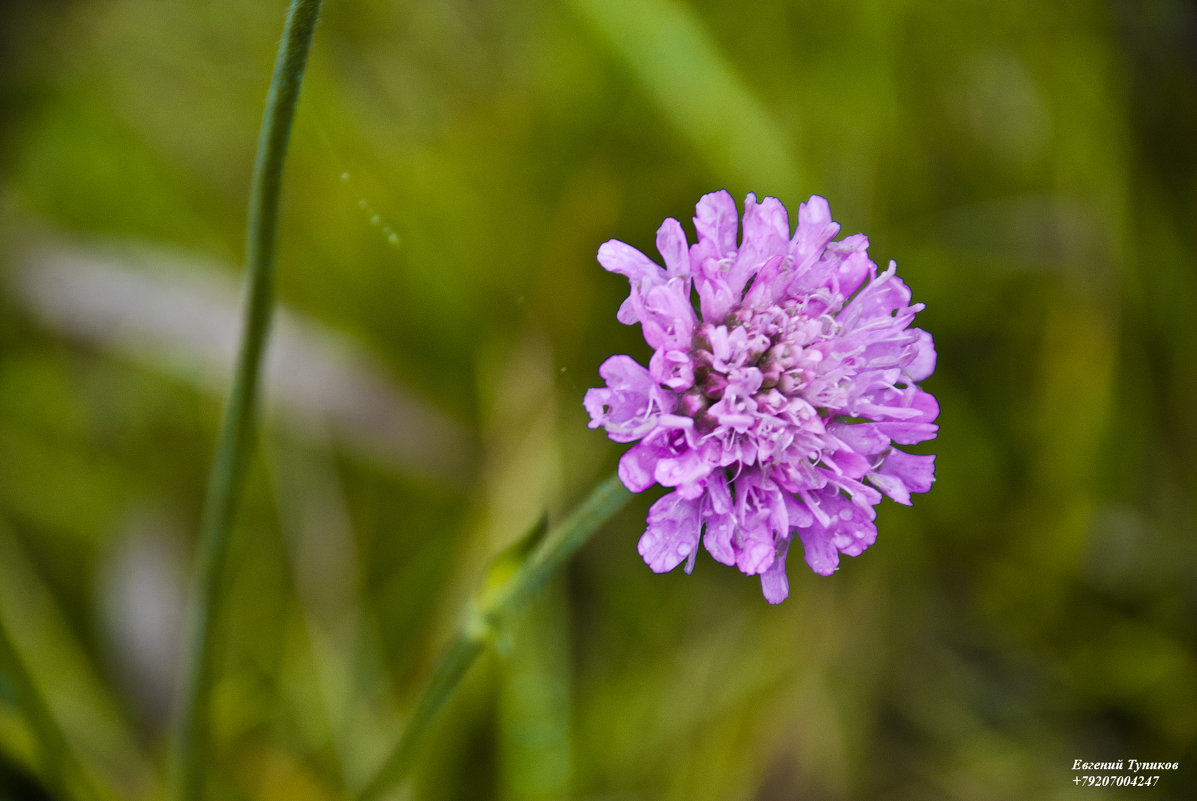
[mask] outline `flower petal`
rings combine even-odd
[[[786,557],[790,546],[790,539],[785,539],[778,544],[776,556],[770,567],[761,574],[762,593],[767,601],[772,604],[777,604],[783,601],[788,597],[789,591],[788,579],[785,568]]]
[[[646,342],[653,348],[688,348],[691,342],[696,316],[681,278],[674,278],[665,283],[653,287],[644,294],[644,305],[640,317]]]
[[[822,253],[824,249],[840,230],[840,226],[832,220],[829,205],[826,199],[813,194],[806,202],[799,205],[798,224],[790,243],[790,258],[799,274],[806,271]]]
[[[758,204],[754,194],[750,193],[745,200],[742,239],[735,259],[728,273],[728,284],[738,300],[751,279],[757,279],[753,286],[754,292],[744,299],[747,306],[762,306],[772,300],[771,285],[783,258],[787,253],[790,232],[787,214],[781,203],[776,198],[768,197]],[[762,272],[771,273],[767,276],[762,276]]]
[[[703,543],[711,556],[721,563],[730,566],[736,564],[736,554],[731,542],[736,529],[736,521],[734,515],[730,512],[716,512],[708,509],[705,519],[705,532],[703,538]]]
[[[613,239],[602,244],[598,250],[598,262],[608,271],[626,276],[634,282],[648,281],[653,284],[664,283],[667,277],[663,269],[637,249],[621,241]]]
[[[869,476],[870,480],[884,492],[896,501],[906,505],[910,505],[910,492],[924,493],[929,491],[934,481],[934,455],[914,455],[895,449],[890,451],[878,469]]]
[[[907,375],[912,381],[920,381],[925,379],[933,373],[936,365],[937,356],[931,334],[921,329],[912,329],[917,333],[918,339],[913,358],[904,368]]]
[[[607,382],[607,387],[589,389],[584,397],[584,406],[591,417],[590,428],[604,427],[614,442],[630,442],[647,436],[656,425],[660,415],[673,410],[674,395],[659,386],[649,371],[627,355],[617,355],[609,358],[599,369],[600,376]]]
[[[617,472],[621,481],[630,492],[637,493],[641,492],[651,487],[655,483],[654,472],[658,458],[657,451],[642,441],[626,451],[620,459]]]
[[[787,252],[790,236],[788,216],[783,205],[775,197],[767,197],[758,204],[754,194],[750,193],[744,202],[743,234],[733,273],[738,284],[742,288],[745,282],[758,274],[763,266],[775,258],[780,262]]]
[[[697,205],[694,222],[698,238],[697,244],[704,252],[709,251],[708,255],[717,259],[733,254],[736,250],[736,238],[739,227],[739,221],[735,201],[725,189],[702,196]]]
[[[803,545],[805,560],[813,572],[820,575],[828,576],[835,572],[838,567],[839,558],[837,549],[832,545],[826,530],[820,526],[814,525],[806,528],[799,528],[796,532]]]
[[[684,391],[694,384],[694,366],[690,354],[680,348],[671,350],[657,349],[650,360],[649,371],[653,380],[676,391]]]
[[[688,288],[691,269],[688,241],[680,223],[675,218],[667,218],[658,230],[656,241],[657,248],[663,258],[667,272],[670,277],[680,277],[686,279]]]
[[[656,573],[668,572],[687,559],[696,551],[699,539],[700,525],[699,509],[701,501],[683,499],[676,493],[670,493],[661,497],[649,508],[647,529],[638,542],[638,551],[648,566]]]

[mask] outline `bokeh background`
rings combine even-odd
[[[938,343],[939,369],[925,385],[941,402],[936,488],[909,508],[883,504],[878,544],[825,579],[791,559],[791,598],[770,608],[756,583],[702,555],[693,574],[652,575],[635,552],[650,497],[636,498],[519,617],[448,708],[405,796],[422,799],[736,799],[1190,799],[1197,786],[1197,415],[1197,9],[1184,1],[987,2],[716,0],[329,0],[316,38],[286,170],[268,412],[235,536],[214,721],[213,797],[297,801],[342,798],[392,744],[487,564],[545,514],[555,520],[614,467],[622,448],[587,428],[581,398],[609,353],[648,354],[638,332],[614,320],[627,284],[594,262],[599,243],[617,237],[650,253],[662,218],[689,220],[699,195],[717,189],[777,196],[790,207],[822,193],[846,232],[867,232],[875,261],[895,259]],[[160,793],[192,546],[236,337],[246,198],[258,125],[285,9],[283,0],[24,0],[0,6],[0,615],[83,761],[115,798],[152,799]],[[0,674],[0,799],[43,798],[47,767],[9,682]],[[1179,761],[1154,789],[1077,789],[1073,760]]]

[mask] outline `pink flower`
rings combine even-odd
[[[599,369],[607,386],[588,390],[584,402],[592,428],[603,427],[614,442],[635,442],[620,460],[619,477],[635,493],[657,484],[672,489],[652,505],[638,551],[654,572],[693,568],[700,539],[714,559],[760,577],[765,599],[776,604],[789,594],[784,560],[796,537],[812,570],[824,576],[836,571],[841,553],[856,557],[876,539],[875,510],[883,495],[909,505],[911,493],[928,491],[934,479],[934,456],[913,455],[896,448],[934,438],[939,405],[916,384],[933,373],[936,357],[931,335],[910,325],[923,304],[911,304],[911,292],[895,274],[894,262],[881,273],[867,255],[868,240],[862,234],[832,241],[839,231],[826,200],[815,195],[799,207],[797,230],[791,234],[787,213],[778,199],[747,197],[741,226],[733,198],[723,190],[701,198],[694,220],[698,241],[690,246],[679,222],[667,218],[656,235],[664,268],[627,244],[612,239],[601,246],[597,256],[604,269],[627,276],[632,287],[616,318],[626,324],[638,323],[653,353],[646,368],[627,355],[612,356]]]

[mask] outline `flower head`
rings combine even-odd
[[[607,386],[588,390],[584,402],[592,428],[603,427],[615,442],[636,443],[620,458],[619,478],[634,493],[658,484],[671,489],[652,505],[638,551],[654,572],[693,568],[700,539],[714,559],[760,577],[765,598],[775,604],[789,595],[784,561],[796,537],[812,570],[826,576],[837,570],[840,553],[857,556],[876,540],[875,508],[884,494],[903,505],[932,486],[934,458],[897,449],[935,437],[938,404],[916,384],[931,374],[937,358],[930,334],[910,325],[919,309],[891,263],[884,273],[867,257],[868,238],[860,234],[833,241],[839,230],[824,199],[815,195],[799,207],[797,229],[792,234],[786,210],[777,199],[746,197],[742,226],[732,196],[722,190],[700,199],[694,221],[698,241],[690,246],[680,224],[670,217],[659,228],[656,242],[664,268],[624,242],[609,240],[597,252],[603,268],[628,277],[631,291],[616,315],[625,324],[639,323],[652,355],[646,368],[628,355],[614,355],[599,367]]]

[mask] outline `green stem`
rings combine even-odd
[[[475,661],[485,650],[501,620],[530,593],[540,586],[604,523],[624,505],[631,495],[614,475],[596,487],[588,498],[564,521],[550,530],[519,569],[496,589],[472,606],[460,631],[445,653],[424,693],[413,712],[398,743],[371,780],[356,796],[357,801],[372,801],[403,779],[418,754],[432,723]],[[500,564],[491,573],[505,569]]]
[[[0,671],[11,685],[19,705],[23,708],[37,737],[42,753],[42,769],[44,779],[57,798],[97,799],[102,797],[68,741],[46,700],[35,683],[10,636],[2,618],[0,618]]]
[[[215,669],[214,624],[218,617],[230,529],[244,479],[245,469],[254,433],[259,381],[273,305],[273,275],[283,166],[294,113],[321,0],[292,0],[270,87],[259,140],[250,197],[246,259],[246,301],[241,342],[232,387],[209,480],[195,562],[186,676],[182,687],[172,772],[168,798],[178,801],[192,801],[201,797],[206,765],[209,705]]]

